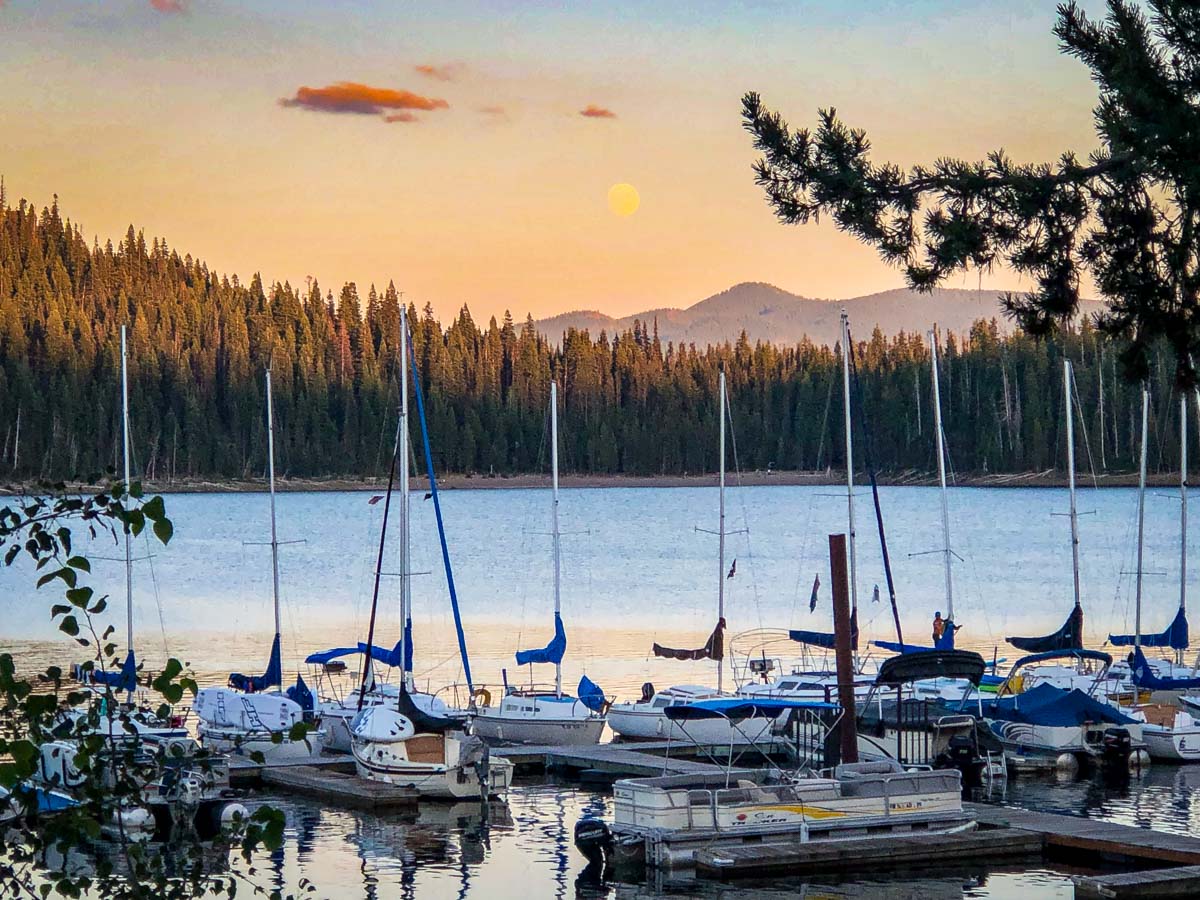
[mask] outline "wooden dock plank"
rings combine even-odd
[[[541,765],[595,770],[630,776],[654,776],[666,774],[692,774],[725,771],[725,766],[688,759],[682,759],[656,755],[653,744],[645,749],[638,745],[619,745],[605,744],[573,746],[533,746],[493,747],[491,753],[507,758],[516,764]],[[661,742],[664,748],[667,742]]]
[[[1102,898],[1106,900],[1141,900],[1148,898],[1200,897],[1200,865],[1169,868],[1102,876],[1077,876],[1073,877],[1076,897],[1080,900],[1090,900]]]
[[[981,824],[1011,827],[1045,835],[1047,848],[1103,854],[1111,857],[1188,866],[1200,865],[1200,839],[1095,819],[980,804],[964,804]]]
[[[332,801],[344,806],[371,809],[381,809],[415,805],[420,795],[415,789],[367,780],[352,774],[311,767],[275,767],[265,769],[261,776],[264,784],[290,792]]]
[[[700,873],[723,879],[760,876],[786,872],[790,874],[860,870],[864,867],[900,868],[929,864],[940,865],[945,859],[968,860],[1021,856],[1040,856],[1044,841],[1040,835],[1014,829],[990,829],[956,834],[891,835],[885,838],[827,841],[784,841],[700,850],[695,853],[695,866]]]
[[[229,758],[230,783],[235,787],[256,785],[262,781],[263,773],[268,770],[277,770],[303,768],[315,770],[325,770],[350,774],[355,773],[355,764],[352,758],[344,756],[324,756],[303,760],[267,761],[260,763],[245,757],[233,756]]]

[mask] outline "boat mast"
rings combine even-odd
[[[409,431],[408,422],[407,308],[402,301],[400,308],[401,337],[400,344],[400,379],[401,395],[397,449],[399,461],[400,503],[399,527],[400,531],[400,630],[400,667],[404,684],[410,691],[412,675],[407,663],[411,650],[408,645],[411,634],[410,509]]]
[[[723,366],[719,373],[719,440],[720,444],[719,455],[719,533],[718,594],[718,623],[724,618],[724,596],[726,575],[725,568],[725,498],[726,476],[726,448],[725,425],[727,402],[725,372]],[[723,688],[723,654],[717,661],[717,689],[719,693]]]
[[[848,522],[849,573],[852,615],[856,614],[858,603],[857,597],[856,534],[854,510],[854,478],[851,401],[850,356],[850,339],[847,313],[843,309],[841,316],[844,417]]]
[[[1078,523],[1076,491],[1075,451],[1072,396],[1073,376],[1073,368],[1069,359],[1064,359],[1063,366],[1064,391],[1066,408],[1066,430],[1069,477],[1069,514],[1071,534],[1074,600],[1077,608],[1081,605],[1081,596]]]
[[[1136,573],[1135,638],[1134,642],[1135,652],[1139,652],[1141,644],[1141,612],[1142,602],[1145,487],[1147,468],[1147,449],[1149,390],[1143,382],[1142,395],[1141,439],[1139,467],[1139,482],[1137,515],[1138,521],[1137,556]]]
[[[1180,578],[1180,611],[1186,613],[1187,556],[1188,536],[1187,502],[1188,470],[1187,395],[1181,394],[1179,402],[1180,416],[1180,491],[1181,509]],[[1183,650],[1176,650],[1176,664],[1183,664]]]
[[[554,608],[556,627],[560,616],[561,598],[561,571],[559,509],[558,433],[557,410],[557,381],[552,381],[550,386],[552,450],[552,533],[554,572]],[[562,672],[560,659],[555,662],[555,691],[558,698],[562,697]]]
[[[272,379],[270,366],[266,371],[266,388],[268,439],[268,461],[271,531],[271,542],[274,613],[275,637],[276,641],[281,640],[280,585],[279,564],[276,516],[276,497],[274,447]]]
[[[950,538],[944,440],[940,394],[937,341],[934,330],[929,330],[928,337],[930,345],[936,440],[941,497],[941,516],[942,520],[945,587],[949,621],[954,622],[952,567],[952,554]]]
[[[122,508],[128,512],[131,485],[129,407],[127,355],[127,337],[126,326],[122,325],[120,330],[121,342],[122,423],[124,493],[122,499]],[[127,525],[124,531],[124,548],[126,579],[127,621],[127,652],[133,652],[133,613],[131,535]]]

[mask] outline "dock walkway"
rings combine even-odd
[[[1101,855],[1114,860],[1136,860],[1146,864],[1185,866],[1200,866],[1200,838],[1174,834],[1088,818],[979,804],[964,804],[980,824],[1017,829],[1043,835],[1047,848]]]
[[[517,765],[529,765],[550,768],[565,768],[581,770],[597,770],[625,777],[632,777],[725,772],[727,767],[711,763],[660,755],[668,749],[679,749],[678,743],[671,745],[664,741],[633,744],[603,744],[572,746],[530,745],[492,747],[491,753],[508,759]]]
[[[302,769],[312,771],[320,770],[348,774],[355,773],[355,762],[350,756],[341,755],[337,756],[324,756],[300,760],[268,761],[260,763],[243,756],[231,756],[229,762],[230,784],[235,787],[255,786],[264,781],[264,773],[268,771],[291,770]]]
[[[417,789],[367,780],[352,774],[307,766],[265,768],[261,776],[264,784],[273,788],[335,802],[339,805],[363,809],[389,809],[416,805],[419,797]]]

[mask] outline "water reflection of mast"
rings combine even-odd
[[[562,791],[555,791],[555,799],[557,811],[556,818],[557,825],[554,842],[556,862],[555,871],[556,892],[555,897],[559,900],[563,900],[566,895],[568,862],[568,848],[565,825],[565,805]]]

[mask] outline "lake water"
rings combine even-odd
[[[264,796],[288,815],[285,849],[258,861],[257,883],[295,885],[301,874],[316,880],[319,897],[386,897],[736,896],[866,898],[1070,898],[1068,869],[939,865],[935,874],[729,886],[695,884],[577,885],[584,863],[571,844],[571,829],[584,811],[603,812],[611,801],[606,792],[524,780],[483,819],[477,806],[423,804],[419,813],[380,815],[330,808],[295,798]],[[712,663],[659,660],[649,654],[650,642],[699,647],[716,621],[717,566],[715,529],[716,491],[696,488],[565,489],[561,495],[564,615],[570,642],[564,669],[568,685],[585,672],[612,693],[629,695],[644,681],[713,683]],[[188,660],[204,682],[219,683],[230,670],[250,671],[265,663],[271,628],[267,498],[256,494],[185,494],[166,498],[177,535],[168,548],[139,543],[134,576],[138,655],[152,667],[168,653]],[[1071,565],[1064,489],[961,489],[951,491],[955,604],[961,644],[990,654],[1007,634],[1039,634],[1058,628],[1071,606]],[[443,494],[444,516],[476,682],[498,683],[516,648],[543,645],[551,636],[552,575],[546,490],[459,490]],[[752,487],[728,493],[728,568],[737,560],[735,577],[725,580],[729,634],[756,628],[830,628],[826,535],[845,530],[845,502],[834,487]],[[370,505],[368,493],[287,493],[278,497],[280,539],[297,542],[281,548],[285,669],[301,671],[303,656],[315,649],[352,643],[365,635],[382,504]],[[1007,802],[1181,832],[1198,829],[1200,771],[1160,766],[1128,785],[1038,780],[1012,784]],[[1135,492],[1128,489],[1081,490],[1082,569],[1089,644],[1099,647],[1108,631],[1132,627],[1131,579],[1136,537]],[[946,611],[937,489],[892,486],[881,490],[901,614],[909,640],[925,640],[933,610]],[[431,503],[414,494],[414,569],[426,573],[414,581],[418,681],[437,686],[461,679]],[[83,652],[55,632],[46,615],[54,595],[33,591],[30,566],[0,570],[0,649],[14,650],[24,668],[74,661]],[[1162,489],[1148,500],[1145,622],[1149,630],[1165,628],[1178,602],[1178,500]],[[858,500],[860,622],[867,637],[893,637],[869,493]],[[103,538],[88,549],[96,557],[92,584],[113,594],[112,618],[123,634],[123,573],[118,546]],[[391,645],[397,632],[397,578],[384,575],[378,642]],[[817,611],[807,609],[812,579],[822,573]],[[385,570],[399,566],[390,545]],[[881,586],[882,601],[872,603],[873,585]]]

